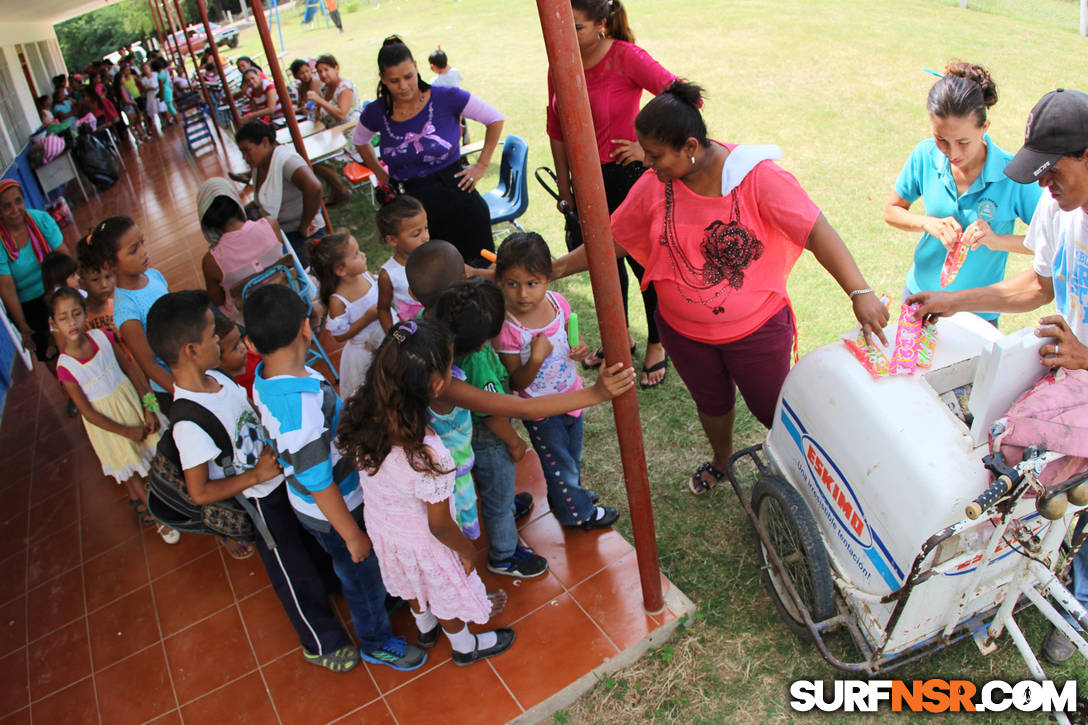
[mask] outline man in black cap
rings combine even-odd
[[[1034,107],[1027,120],[1024,145],[1005,169],[1005,174],[1018,183],[1039,183],[1044,189],[1023,244],[1034,252],[1033,268],[991,286],[949,292],[925,291],[909,297],[907,303],[921,303],[918,316],[944,316],[960,311],[1027,312],[1054,301],[1060,314],[1042,317],[1035,335],[1052,340],[1040,348],[1041,363],[1049,368],[1088,369],[1088,295],[1088,94],[1080,91],[1059,89],[1046,94]],[[1057,664],[1065,661],[1077,651],[1074,643],[1057,628],[1052,628],[1043,645],[1043,657]],[[1084,546],[1074,560],[1072,592],[1080,602],[1088,607],[1088,546]]]

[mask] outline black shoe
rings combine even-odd
[[[1042,650],[1043,657],[1052,664],[1060,665],[1070,659],[1077,650],[1076,646],[1071,639],[1055,626],[1051,625],[1051,628],[1043,643]]]
[[[523,492],[515,495],[514,500],[514,520],[517,521],[522,519],[528,515],[532,510],[534,506],[532,495],[527,492]]]
[[[425,649],[429,649],[435,646],[441,633],[441,629],[440,625],[436,623],[432,630],[425,632],[419,631],[417,635],[417,642],[418,646]]]
[[[490,572],[516,578],[531,578],[542,574],[548,570],[547,560],[534,552],[531,548],[518,545],[512,556],[500,561],[493,561],[489,559],[487,567]]]
[[[478,636],[475,636],[477,648],[470,653],[452,652],[452,661],[459,666],[465,666],[500,654],[510,648],[515,638],[515,632],[509,628],[500,628],[493,631],[497,636],[497,641],[495,645],[483,650],[478,649]]]
[[[600,496],[598,492],[594,490],[586,489],[586,493],[593,504],[595,505],[600,501]]]
[[[601,507],[601,512],[595,510],[594,514],[595,518],[573,525],[567,527],[569,528],[588,530],[593,530],[607,528],[611,527],[618,518],[619,512],[615,507]]]

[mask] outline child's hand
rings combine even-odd
[[[471,574],[474,568],[471,556],[467,556],[463,554],[459,554],[466,576]]]
[[[126,426],[122,435],[127,438],[135,442],[141,442],[146,436],[147,432],[145,427],[141,425],[142,426]]]
[[[580,362],[584,361],[590,355],[590,348],[584,343],[586,342],[580,340],[579,344],[571,350],[569,356],[572,360]]]
[[[532,339],[530,351],[530,359],[536,362],[543,362],[551,353],[553,349],[553,345],[544,333],[537,333]]]
[[[371,542],[369,538],[364,532],[360,531],[359,535],[349,540],[345,541],[345,543],[353,562],[358,563],[366,559],[369,555],[372,549]]]
[[[264,482],[269,480],[282,473],[282,468],[277,458],[272,450],[271,446],[266,446],[262,451],[257,463],[254,469],[258,482]]]
[[[594,385],[595,389],[604,395],[606,400],[612,399],[625,393],[634,387],[636,375],[633,367],[624,368],[624,362],[618,362],[611,366],[602,369]]]
[[[157,431],[159,427],[159,419],[157,415],[151,411],[145,410],[144,413],[144,417],[146,433],[148,435]]]
[[[509,455],[514,462],[519,462],[526,454],[528,449],[528,445],[519,435],[516,440],[507,444]]]

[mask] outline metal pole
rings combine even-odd
[[[166,19],[165,25],[169,28],[170,38],[174,46],[175,53],[182,76],[188,81],[188,77],[184,61],[184,55],[181,50],[177,40],[177,33],[172,16],[169,13],[168,6],[165,0],[161,0],[161,8],[163,15]]]
[[[169,54],[169,50],[167,47],[165,40],[165,35],[162,30],[161,23],[161,16],[160,18],[155,4],[155,0],[148,0],[153,22],[160,45],[161,50],[165,54]]]
[[[216,44],[215,44],[204,0],[195,0],[200,13],[206,36],[211,39],[211,46],[215,63],[226,97],[227,97],[236,129],[241,127],[241,117],[234,99],[233,92],[228,82]]]
[[[611,363],[622,361],[631,364],[612,236],[594,129],[576,35],[570,0],[536,0],[551,72],[556,89],[562,128],[572,176],[577,182],[574,187],[588,259],[590,277],[606,360]],[[651,500],[637,397],[633,390],[612,401],[618,437],[645,609],[653,614],[664,607]]]
[[[276,21],[281,52],[285,52],[285,48],[282,31],[282,26],[278,6],[278,0],[272,0],[272,6]]]
[[[189,36],[188,32],[185,32],[186,43],[195,69],[195,75],[198,81],[206,102],[210,108],[212,102],[212,98],[201,74],[199,63]],[[225,150],[226,148],[219,124],[215,121],[213,116],[212,123],[221,147]],[[185,28],[185,21],[181,7],[180,0],[174,0],[175,7],[181,27]],[[206,41],[214,47],[215,41],[213,35],[208,35]]]
[[[261,0],[249,0],[250,5],[266,56],[269,70],[273,78],[280,104],[296,151],[309,163],[303,139],[278,59],[263,8]],[[331,231],[332,226],[330,217],[322,200],[321,210],[327,229]]]

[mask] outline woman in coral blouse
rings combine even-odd
[[[618,254],[631,254],[645,269],[642,285],[654,282],[658,292],[656,319],[663,343],[694,400],[714,455],[694,471],[688,486],[696,496],[707,492],[719,481],[732,453],[736,389],[740,389],[753,416],[767,427],[771,425],[778,395],[789,368],[795,337],[794,314],[785,288],[789,271],[807,247],[848,296],[865,333],[884,339],[882,330],[890,315],[866,283],[842,240],[791,174],[773,162],[782,155],[776,146],[739,146],[710,140],[700,112],[702,88],[676,81],[638,114],[634,126],[648,166],[654,173],[641,176],[611,220]],[[583,247],[553,264],[553,276],[562,276],[587,268]]]

